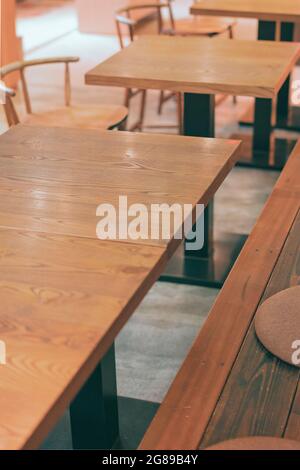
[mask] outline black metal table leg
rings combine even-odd
[[[257,99],[255,105],[255,115],[253,135],[247,135],[240,133],[235,133],[231,138],[240,139],[243,141],[241,152],[241,157],[237,165],[241,166],[264,169],[279,170],[283,168],[297,141],[290,139],[279,139],[272,135],[272,127],[271,123],[272,113],[272,100],[268,99]]]
[[[262,21],[260,20],[258,24],[258,40],[264,40],[269,41],[267,40],[273,41],[275,40],[276,30],[276,23],[272,21]]]
[[[115,349],[114,344],[107,353],[70,406],[70,413],[73,448],[77,450],[122,450],[137,449],[145,433],[159,408],[159,404],[130,398],[117,396]]]
[[[272,124],[274,128],[295,131],[300,131],[300,106],[291,106],[290,97],[291,77],[289,76],[278,95],[277,103],[274,112],[274,118]],[[276,26],[275,22],[259,21],[258,40],[269,40],[274,41],[276,36]],[[294,35],[295,25],[292,23],[281,23],[280,40],[286,42],[292,42],[294,39]],[[253,108],[251,108],[240,121],[240,124],[244,126],[253,126]]]
[[[165,272],[161,278],[162,281],[219,288],[223,285],[247,237],[246,235],[224,234],[220,235],[220,241],[214,240],[213,213],[213,200],[205,210],[204,221],[204,245],[202,249],[197,251],[189,251],[185,249],[185,243],[182,244],[169,263]],[[191,94],[187,93],[184,98],[184,133],[188,136],[214,137],[215,131],[215,97],[211,95]]]
[[[234,138],[239,138],[243,140],[242,157],[238,164],[242,166],[265,169],[281,170],[284,166],[288,158],[296,143],[294,140],[276,138],[272,135],[273,121],[275,122],[273,111],[272,100],[259,98],[255,100],[254,115],[254,122],[253,137],[239,133],[232,136]],[[258,40],[275,40],[276,32],[276,23],[268,21],[260,21],[258,31]],[[277,113],[288,113],[289,93],[289,77],[278,94],[277,107]],[[291,32],[291,25],[284,22],[281,26],[281,37],[286,39]],[[253,115],[248,122],[253,127]],[[240,124],[245,124],[245,122],[240,122]]]
[[[276,128],[294,131],[300,131],[300,106],[292,106],[290,97],[291,83],[291,75],[287,79],[278,96],[276,112]],[[290,42],[294,41],[294,37],[295,25],[292,23],[282,23],[281,28],[281,41]]]
[[[113,345],[81,390],[73,402],[70,407],[70,412],[72,432],[73,446],[74,450],[85,450],[112,449],[119,436],[118,400],[117,395],[115,358],[115,349]]]
[[[231,138],[241,139],[243,142],[241,153],[241,157],[238,163],[239,166],[243,166],[262,169],[281,170],[284,166],[292,151],[296,143],[294,139],[288,139],[276,138],[272,133],[272,126],[271,122],[272,116],[272,100],[268,99],[256,99],[255,106],[255,114],[253,136],[245,135],[238,133],[234,134]]]
[[[215,135],[215,95],[188,94],[184,94],[184,135],[192,137],[206,137],[213,138]],[[197,252],[193,252],[193,257],[204,258],[206,259],[210,257],[213,251],[213,221],[214,217],[213,212],[213,200],[210,205],[205,209],[204,220],[204,245],[202,249]],[[185,250],[185,257],[188,257],[192,254]]]
[[[265,40],[274,41],[276,36],[276,23],[271,21],[259,21],[258,24],[258,34],[257,39],[260,40]],[[249,109],[241,119],[239,123],[240,125],[245,126],[250,126],[252,127],[254,122],[254,118],[255,106],[250,105]]]

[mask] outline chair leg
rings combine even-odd
[[[124,106],[128,108],[129,108],[130,101],[131,97],[131,89],[126,89],[125,91],[125,95]]]
[[[142,92],[141,105],[140,113],[139,126],[139,130],[142,131],[144,122],[146,108],[147,90],[143,90]]]
[[[127,118],[125,119],[117,126],[116,130],[121,131],[126,131],[127,125]]]
[[[228,29],[229,39],[234,39],[235,35],[234,34],[234,29],[232,25],[230,25]],[[237,97],[235,96],[233,96],[233,103],[236,104],[237,104]]]
[[[162,113],[163,104],[165,100],[164,99],[164,91],[161,91],[160,93],[160,97],[158,110],[158,114],[161,115]]]

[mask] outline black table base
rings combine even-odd
[[[205,211],[204,238],[204,245],[202,249],[198,251],[186,251],[183,243],[170,262],[165,273],[163,275],[160,280],[176,283],[203,286],[215,288],[221,288],[233,266],[247,236],[231,235],[227,234],[221,242],[214,241],[214,226],[213,199]],[[184,95],[184,133],[186,136],[199,137],[209,137],[213,138],[215,134],[215,99],[214,95],[194,94],[188,93]]]
[[[131,450],[137,449],[146,431],[159,408],[159,404],[117,396],[117,386],[114,343],[76,397],[70,407],[71,426],[73,446],[73,450],[108,450],[113,449],[118,450],[122,449]]]
[[[274,112],[272,124],[273,128],[294,131],[300,131],[300,107],[296,106],[290,106],[290,93],[291,77],[289,76],[282,87],[278,95],[276,107],[273,111]],[[267,40],[274,41],[276,38],[276,23],[271,21],[259,21],[258,36],[258,40]],[[286,42],[292,42],[294,38],[294,24],[290,23],[281,23],[280,40]],[[254,115],[252,107],[240,121],[240,125],[251,126],[254,124]]]
[[[70,407],[70,412],[73,446],[74,450],[84,450],[111,449],[115,444],[119,437],[119,423],[116,376],[115,353],[115,347],[114,344],[104,357],[76,397]]]
[[[296,141],[292,139],[286,139],[272,138],[269,152],[267,151],[253,150],[253,140],[252,136],[237,133],[231,136],[232,139],[243,140],[240,156],[237,166],[267,170],[281,171],[285,165],[290,155],[296,144]]]
[[[231,234],[225,233],[220,235],[220,240],[213,240],[213,252],[206,258],[201,258],[186,253],[183,243],[178,249],[170,261],[164,274],[161,276],[160,281],[167,282],[175,282],[181,284],[195,285],[216,288],[221,288],[223,285],[247,238],[247,235]]]
[[[288,111],[287,115],[278,115],[277,117],[273,116],[272,123],[272,130],[277,129],[290,131],[295,132],[300,132],[300,106],[291,106]],[[254,106],[250,105],[249,108],[239,121],[239,124],[244,127],[253,127],[254,121]]]
[[[272,125],[272,121],[274,121],[274,114],[273,103],[271,99],[259,98],[255,100],[254,115],[254,125],[252,137],[237,132],[230,137],[243,140],[243,145],[238,165],[253,168],[275,170],[282,170],[288,158],[296,143],[295,139],[279,139],[274,136]],[[280,93],[283,92],[281,88]]]
[[[280,114],[277,118],[276,127],[278,129],[300,132],[300,106],[291,106],[287,115],[280,116]]]

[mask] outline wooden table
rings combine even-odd
[[[1,178],[0,191],[1,300],[0,339],[6,343],[8,365],[0,366],[0,449],[25,449],[38,447],[71,402],[71,414],[74,448],[110,448],[118,435],[118,423],[114,347],[115,338],[144,296],[163,271],[181,240],[102,241],[96,237],[96,209],[100,203],[117,204],[119,195],[128,195],[129,203],[137,202],[149,206],[153,203],[191,203],[194,209],[197,203],[208,203],[234,165],[239,144],[233,141],[136,134],[121,132],[103,132],[17,126],[1,136],[0,155]]]
[[[259,23],[258,34],[258,40],[272,40],[293,42],[295,25],[300,22],[300,2],[292,0],[202,0],[191,7],[191,13],[195,15],[208,15],[242,17],[258,19]],[[274,122],[274,126],[277,128],[300,131],[300,106],[290,106],[290,74],[278,96],[276,107],[276,114]],[[249,125],[253,125],[253,107],[241,121],[241,124]]]
[[[255,123],[253,145],[245,140],[245,144],[241,162],[245,165],[277,168],[282,166],[294,145],[294,141],[271,140],[271,115],[272,101],[277,95],[290,72],[300,55],[300,47],[295,44],[268,42],[260,42],[182,37],[153,36],[140,38],[128,47],[87,73],[86,83],[92,85],[103,85],[165,90],[184,93],[184,129],[185,135],[214,137],[215,127],[215,95],[220,93],[258,97]],[[207,244],[198,255],[198,260],[193,259],[188,261],[178,251],[178,258],[164,279],[213,286],[220,286],[226,278],[245,239],[228,236],[222,245],[214,243],[212,233],[212,208],[207,210]],[[191,275],[186,276],[186,263],[194,267],[190,269]]]
[[[242,2],[239,0],[199,0],[194,3],[191,8],[191,13],[195,15],[211,15],[236,17],[255,18],[262,20],[280,22],[291,22],[296,23],[300,21],[300,6],[299,2],[292,0],[245,0]]]

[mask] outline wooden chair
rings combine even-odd
[[[161,2],[157,1],[152,3],[133,5],[117,10],[115,17],[118,35],[121,49],[125,47],[125,43],[124,36],[128,37],[130,42],[134,41],[139,33],[145,33],[147,26],[151,26],[152,30],[158,34],[162,34],[164,22],[162,12],[163,9],[170,11],[168,2]],[[132,98],[138,95],[141,95],[141,103],[138,120],[130,128],[131,131],[138,130],[142,130],[144,122],[146,107],[147,90],[139,90],[127,89],[125,96],[125,106],[129,108]],[[182,128],[182,102],[181,95],[177,93],[178,101],[178,124],[180,132]]]
[[[224,33],[228,33],[229,39],[234,39],[234,26],[236,25],[236,21],[230,18],[223,18],[212,16],[191,16],[181,19],[175,19],[172,4],[173,0],[166,0],[168,9],[168,15],[169,21],[164,19],[162,29],[162,34],[186,36],[196,36],[213,37]],[[164,103],[173,97],[173,94],[167,93],[161,90],[158,111],[161,115]],[[216,105],[220,104],[227,96],[221,96],[216,100]],[[233,102],[236,103],[237,99],[233,96]]]
[[[226,18],[213,16],[190,16],[180,19],[176,19],[173,12],[172,3],[175,0],[164,0],[168,5],[170,19],[168,23],[164,22],[163,31],[166,34],[170,34],[188,36],[194,35],[195,36],[205,36],[212,37],[224,33],[228,33],[230,39],[234,39],[234,26],[236,25],[236,21],[230,18]]]
[[[14,72],[19,72],[27,116],[22,122],[28,125],[55,127],[62,127],[88,129],[97,129],[101,130],[118,128],[119,129],[123,128],[128,115],[128,109],[123,106],[114,105],[84,106],[71,106],[70,63],[78,62],[80,58],[74,57],[62,57],[58,58],[49,58],[26,61],[15,62],[0,68],[0,75],[1,79]],[[25,75],[25,70],[30,67],[58,63],[65,64],[65,106],[49,112],[39,113],[33,113]],[[5,103],[3,103],[7,121],[9,126],[17,125],[20,121],[12,100],[15,93],[13,91],[2,85],[1,89],[6,95]]]

